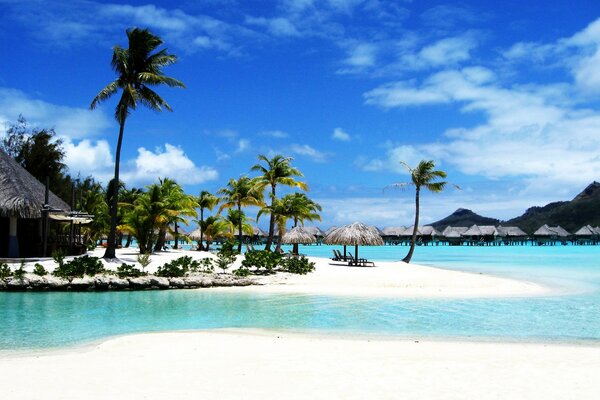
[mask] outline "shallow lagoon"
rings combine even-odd
[[[203,290],[97,293],[0,293],[0,350],[8,350],[56,347],[83,343],[120,334],[158,331],[227,328],[256,328],[332,334],[449,338],[456,339],[567,342],[591,341],[600,344],[600,246],[514,247],[434,247],[417,247],[414,262],[444,268],[483,273],[537,282],[557,288],[557,295],[527,298],[471,299],[379,299],[302,295],[265,294]],[[361,256],[376,260],[399,260],[408,249],[403,246],[360,248]],[[304,254],[328,257],[333,246],[307,246],[300,249]]]

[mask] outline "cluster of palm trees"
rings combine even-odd
[[[225,188],[218,191],[219,198],[205,191],[193,202],[174,181],[166,179],[155,185],[151,185],[146,192],[134,194],[140,196],[123,201],[123,207],[119,207],[119,183],[108,187],[107,194],[108,206],[103,206],[110,218],[104,218],[98,223],[108,223],[108,244],[104,258],[114,258],[118,234],[124,232],[134,235],[145,251],[162,246],[168,227],[173,225],[177,231],[177,226],[195,213],[194,205],[200,209],[199,223],[201,230],[200,247],[204,241],[237,229],[238,243],[238,252],[241,252],[243,235],[249,228],[243,209],[249,206],[259,206],[258,218],[265,214],[270,215],[266,249],[270,250],[273,243],[275,226],[279,229],[277,248],[281,245],[281,240],[287,219],[293,219],[294,226],[306,220],[319,219],[320,206],[312,201],[304,193],[294,193],[280,198],[276,197],[278,185],[307,190],[306,184],[295,179],[303,175],[289,163],[292,159],[278,155],[271,158],[261,155],[258,163],[250,169],[261,174],[253,179],[246,176],[230,180]],[[115,166],[113,182],[119,182],[120,156],[126,118],[140,104],[156,111],[171,110],[169,104],[153,90],[152,86],[186,87],[182,82],[163,73],[163,68],[174,64],[178,58],[165,49],[157,50],[163,43],[162,39],[145,29],[132,28],[127,30],[128,48],[114,46],[111,64],[117,78],[104,87],[95,97],[90,106],[91,110],[120,91],[121,95],[115,110],[115,118],[119,124],[119,132],[116,149]],[[411,175],[411,181],[392,186],[414,185],[416,189],[415,204],[416,208],[414,229],[410,250],[404,260],[410,262],[414,249],[419,217],[419,197],[421,188],[436,192],[441,191],[446,183],[436,180],[446,176],[445,172],[435,170],[433,161],[424,160],[414,169],[405,164]],[[218,214],[204,218],[204,210],[210,210],[219,203],[220,207]],[[220,216],[223,209],[229,209],[226,217]],[[268,192],[268,205],[264,201],[264,191]]]

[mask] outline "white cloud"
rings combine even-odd
[[[481,175],[493,179],[505,177],[522,178],[523,188],[532,187],[536,182],[554,189],[580,187],[598,178],[600,167],[600,118],[594,110],[573,108],[568,98],[572,94],[568,86],[562,85],[501,87],[492,74],[481,68],[450,70],[431,75],[420,85],[405,81],[384,85],[365,94],[366,102],[386,108],[431,104],[453,103],[460,106],[463,113],[480,113],[485,121],[477,126],[448,129],[443,140],[414,147],[415,152],[423,152],[429,157],[453,165],[461,172],[473,175]],[[399,146],[389,152],[388,160],[362,164],[365,169],[387,166],[391,160],[400,154],[405,157],[411,146]]]
[[[377,47],[372,43],[362,43],[353,43],[349,47],[348,52],[348,56],[344,62],[346,64],[352,67],[357,67],[362,68],[374,66],[376,62]]]
[[[272,130],[268,131],[262,131],[258,133],[260,136],[264,136],[281,139],[290,137],[289,136],[287,132],[279,130]]]
[[[261,26],[267,28],[268,32],[275,36],[300,36],[300,33],[293,23],[287,18],[282,17],[268,18],[260,17],[256,17],[246,16],[246,23],[250,25]]]
[[[341,141],[351,141],[351,136],[341,128],[340,129],[339,127],[334,129],[332,136],[333,139]]]
[[[245,151],[249,149],[250,147],[250,141],[246,139],[240,139],[237,144],[237,147],[235,151],[236,153],[240,153]]]
[[[77,139],[98,135],[111,125],[110,119],[100,110],[90,111],[86,108],[73,107],[58,105],[38,99],[33,98],[20,90],[0,87],[0,119],[9,122],[16,122],[19,114],[23,115],[31,126],[43,128],[54,128],[58,136]],[[1,134],[6,126],[2,125],[0,130]]]
[[[326,162],[328,157],[326,153],[321,152],[306,144],[302,145],[298,144],[293,144],[289,147],[291,152],[299,155],[305,156],[311,159],[316,162]]]
[[[420,51],[419,55],[422,61],[432,66],[447,65],[455,64],[470,59],[470,51],[476,47],[477,43],[472,37],[468,36],[462,37],[454,37],[442,39],[431,45],[425,47]]]
[[[76,144],[69,140],[64,142],[65,157],[64,161],[68,168],[71,175],[74,176],[79,174],[84,177],[91,176],[101,181],[107,182],[113,175],[112,169],[114,166],[113,156],[111,153],[109,143],[105,140],[100,140],[95,142],[85,139]]]
[[[138,149],[138,156],[133,162],[127,163],[127,166],[122,173],[123,181],[130,185],[136,184],[147,184],[155,181],[160,178],[167,177],[171,178],[182,184],[197,184],[216,179],[218,178],[218,172],[211,167],[205,166],[196,166],[192,160],[188,158],[182,149],[173,145],[166,143],[164,149],[158,148],[153,152],[142,147]]]

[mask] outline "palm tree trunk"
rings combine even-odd
[[[270,251],[270,248],[273,240],[275,223],[275,216],[273,212],[271,212],[269,225],[269,229],[267,242],[264,249]],[[276,192],[275,185],[272,186],[271,195],[271,210],[273,210],[273,204],[275,200],[275,199]]]
[[[203,216],[203,209],[201,206],[200,211],[200,237],[199,246],[199,250],[203,251],[203,221],[204,223]]]
[[[241,212],[241,204],[238,203],[239,220],[238,231],[238,254],[241,254],[242,250],[242,245],[243,233],[242,228],[243,220]]]
[[[166,228],[160,228],[159,231],[156,243],[154,247],[154,251],[161,251],[163,248],[165,244],[166,232]]]
[[[416,243],[416,238],[418,230],[419,218],[419,207],[420,187],[418,186],[416,187],[415,206],[415,220],[414,225],[409,252],[408,253],[403,260],[404,262],[409,263],[411,260],[414,250]]]
[[[178,249],[179,236],[178,229],[178,224],[176,221],[174,224],[174,244],[173,249]]]
[[[293,254],[298,254],[299,252],[299,247],[298,243],[294,243],[293,245],[293,249],[292,250]],[[296,217],[294,217],[294,228],[298,226],[298,218]]]
[[[110,208],[110,226],[107,247],[103,258],[112,259],[116,258],[116,234],[117,216],[119,181],[120,158],[125,122],[125,117],[121,117],[120,126],[115,158],[115,166],[113,190]]]

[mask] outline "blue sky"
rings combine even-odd
[[[413,217],[412,191],[383,190],[387,185],[409,179],[399,161],[414,165],[421,159],[432,159],[449,174],[449,180],[463,189],[423,197],[422,220],[426,222],[442,218],[461,206],[501,220],[521,214],[529,206],[570,199],[592,181],[600,178],[600,5],[597,1],[463,1],[459,2],[354,0],[206,1],[121,2],[0,0],[0,41],[3,57],[0,67],[0,133],[22,113],[33,126],[54,127],[65,143],[70,171],[106,181],[111,175],[118,127],[112,116],[116,99],[91,112],[87,107],[97,92],[114,78],[110,65],[113,44],[126,45],[125,29],[133,26],[146,27],[163,38],[168,49],[179,56],[179,62],[165,71],[186,83],[187,89],[157,89],[175,111],[157,114],[139,108],[127,121],[122,158],[122,177],[129,186],[144,186],[164,176],[175,178],[190,193],[221,188],[229,179],[248,172],[258,154],[294,156],[294,164],[304,172],[311,196],[324,207],[322,227],[359,220],[380,226],[410,225]]]

